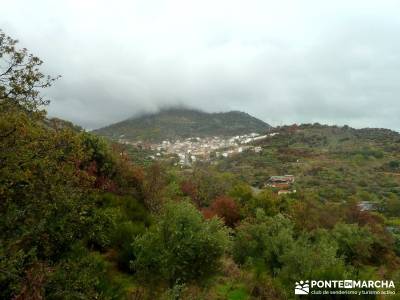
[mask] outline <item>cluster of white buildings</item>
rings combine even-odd
[[[192,137],[176,141],[165,140],[160,143],[154,143],[138,141],[134,142],[125,139],[122,135],[119,140],[120,143],[127,144],[152,150],[155,154],[149,157],[155,159],[162,158],[167,156],[176,155],[179,159],[179,164],[183,166],[190,166],[193,162],[209,160],[216,158],[229,157],[247,150],[258,153],[262,151],[262,147],[250,145],[253,142],[258,141],[277,134],[279,133],[270,133],[263,135],[256,133],[249,133],[251,134],[240,135],[228,138],[215,136],[213,137]]]
[[[262,151],[261,146],[253,146],[249,144],[253,142],[264,139],[278,133],[271,133],[264,135],[262,135],[255,133],[240,135],[228,138],[220,137],[216,136],[212,137],[194,137],[173,141],[166,140],[158,144],[151,144],[150,146],[157,154],[151,158],[162,157],[168,155],[177,155],[179,159],[179,164],[182,165],[190,166],[193,162],[211,160],[214,158],[229,157],[247,150],[253,151],[257,153]]]

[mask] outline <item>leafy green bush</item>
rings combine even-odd
[[[138,222],[126,221],[118,224],[115,229],[111,238],[112,240],[112,246],[116,249],[117,253],[117,262],[120,269],[126,272],[131,272],[130,262],[135,260],[136,256],[133,247],[133,243],[136,237],[144,233],[146,228],[144,223]]]
[[[134,253],[137,259],[131,264],[139,277],[146,282],[164,281],[171,287],[176,283],[183,283],[194,280],[202,280],[212,275],[219,267],[219,260],[226,250],[229,244],[228,231],[218,219],[205,220],[196,208],[191,204],[187,202],[173,203],[171,202],[166,205],[162,214],[157,221],[155,225],[148,230],[144,235],[136,239],[134,243]]]
[[[247,215],[254,215],[258,209],[263,209],[266,215],[272,216],[278,214],[284,206],[286,204],[285,201],[278,197],[276,193],[269,189],[263,190],[257,195],[249,199],[244,206]]]
[[[238,228],[233,247],[233,256],[236,262],[242,265],[250,267],[256,274],[256,280],[266,274],[276,278],[281,282],[291,291],[293,282],[301,278],[344,278],[348,272],[345,266],[344,260],[337,255],[338,247],[325,230],[318,231],[313,235],[303,233],[296,239],[292,222],[280,214],[273,217],[266,217],[263,212],[259,209],[256,219],[244,223]]]
[[[371,255],[372,246],[374,239],[370,232],[366,228],[360,227],[356,224],[349,224],[337,223],[331,233],[333,237],[337,242],[339,247],[338,250],[338,254],[345,257],[347,263],[359,264],[366,263]]]
[[[58,264],[53,272],[50,272],[49,277],[45,285],[45,294],[47,299],[122,299],[125,293],[120,286],[111,279],[107,271],[108,267],[103,257],[97,254],[88,252],[84,247],[77,245],[73,249],[69,255]]]
[[[243,265],[247,264],[255,268],[260,272],[266,271],[274,275],[282,265],[280,258],[282,254],[286,252],[289,248],[293,246],[294,241],[293,236],[293,226],[289,220],[281,215],[277,215],[274,217],[266,217],[262,210],[258,210],[256,218],[239,226],[233,244],[233,257],[236,262]]]
[[[87,219],[89,219],[88,233],[87,240],[90,247],[99,250],[103,250],[111,245],[112,236],[116,229],[119,222],[121,222],[122,214],[120,208],[112,207],[105,207],[107,208],[95,209],[93,211],[93,215]]]
[[[279,273],[279,279],[289,287],[297,280],[300,278],[307,278],[330,279],[334,278],[343,279],[350,275],[349,271],[346,267],[343,259],[337,255],[338,247],[335,241],[334,242],[326,232],[322,231],[322,234],[316,236],[312,236],[308,234],[303,234],[294,242],[292,246],[285,251],[280,258],[282,268]]]

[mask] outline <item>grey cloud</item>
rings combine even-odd
[[[32,1],[15,0],[2,5],[0,27],[45,60],[46,72],[63,75],[62,79],[46,92],[52,100],[49,110],[49,114],[71,120],[88,128],[96,128],[144,112],[153,111],[169,105],[182,105],[196,107],[207,111],[242,110],[254,115],[274,125],[288,123],[315,122],[363,127],[387,127],[400,131],[400,105],[398,99],[400,92],[400,42],[397,38],[400,22],[397,15],[400,5],[395,1],[341,1],[329,2],[312,0],[256,1],[181,1],[175,0],[123,1],[52,1],[48,0]]]

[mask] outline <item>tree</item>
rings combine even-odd
[[[19,50],[16,46],[18,41],[6,36],[0,29],[0,104],[10,101],[29,111],[36,111],[41,107],[49,103],[49,101],[44,99],[40,94],[40,89],[49,87],[58,77],[45,76],[39,69],[43,62],[37,57],[29,53],[25,48]]]
[[[81,245],[74,246],[71,252],[61,260],[53,271],[48,274],[46,282],[44,286],[45,292],[45,297],[40,299],[105,299],[110,300],[123,299],[125,295],[123,286],[108,274],[108,262],[99,254],[95,253],[91,253]],[[28,297],[23,299],[32,299]]]
[[[210,167],[206,168],[200,165],[195,168],[193,172],[193,176],[192,181],[195,185],[197,190],[197,194],[196,201],[200,207],[205,207],[210,205],[212,200],[221,195],[226,195],[232,188],[235,182],[235,180],[232,174],[218,172]]]
[[[349,275],[349,271],[346,267],[343,259],[337,255],[338,247],[335,241],[333,241],[325,231],[323,231],[313,236],[309,234],[303,234],[284,252],[280,258],[280,261],[282,265],[279,275],[279,279],[291,288],[292,283],[301,278],[317,278],[321,280],[335,278],[340,279],[344,279]]]
[[[384,205],[385,213],[386,215],[394,217],[399,216],[400,216],[400,198],[395,194],[391,193],[386,200]]]
[[[104,293],[98,285],[93,293],[88,288],[98,284],[100,280],[108,281],[103,276],[106,272],[106,268],[94,262],[86,251],[79,257],[73,253],[71,263],[63,264],[64,259],[72,253],[77,243],[87,241],[91,231],[89,230],[90,216],[96,207],[89,196],[92,192],[93,180],[81,163],[87,161],[89,166],[94,160],[86,151],[81,134],[69,126],[56,126],[44,117],[43,105],[49,103],[39,93],[40,89],[50,86],[54,79],[44,75],[40,71],[41,60],[28,53],[26,49],[18,50],[15,41],[0,32],[0,226],[0,299],[42,299],[47,296],[51,298],[97,298]],[[81,286],[77,297],[65,283],[66,279],[76,276],[71,285]],[[63,273],[57,284],[49,278]],[[97,265],[101,267],[103,274],[98,273]],[[56,297],[51,291],[63,293]],[[96,225],[102,224],[95,219]],[[82,264],[87,267],[82,271]]]
[[[228,231],[219,220],[215,219],[208,220],[204,220],[198,210],[191,204],[187,202],[176,203],[170,202],[166,204],[162,214],[154,226],[149,229],[144,235],[136,239],[133,246],[136,259],[132,263],[133,268],[137,273],[139,278],[148,283],[161,282],[166,282],[170,288],[177,283],[184,283],[189,281],[205,279],[214,273],[219,268],[219,260],[226,250],[229,244]]]
[[[396,171],[396,170],[400,169],[400,161],[392,160],[394,161],[390,161],[389,163],[389,167],[392,171]]]
[[[276,274],[282,266],[280,257],[291,248],[294,242],[293,235],[293,226],[290,220],[279,214],[273,217],[267,217],[263,211],[259,208],[255,219],[247,221],[238,227],[233,246],[233,256],[236,262],[240,264],[247,264],[258,269],[258,272],[267,271],[271,274]]]
[[[183,195],[190,197],[193,202],[198,206],[200,206],[198,191],[196,184],[191,180],[189,179],[190,180],[185,180],[181,182],[180,186],[181,192],[182,190]]]
[[[210,208],[206,209],[206,214],[209,218],[215,216],[222,218],[227,226],[233,227],[239,222],[240,218],[239,210],[237,205],[235,201],[231,198],[223,195],[216,198],[211,205]]]
[[[334,238],[337,242],[339,247],[338,250],[338,254],[345,257],[346,262],[354,264],[359,265],[367,263],[371,255],[372,246],[374,239],[371,233],[364,227],[360,227],[356,224],[349,224],[337,223],[331,233]]]
[[[277,195],[270,190],[263,190],[263,191],[254,197],[250,198],[250,199],[245,205],[246,211],[247,209],[248,214],[254,214],[257,210],[258,209],[263,209],[266,214],[270,216],[272,216],[278,214],[281,210],[281,205],[285,204],[284,203]]]
[[[241,183],[234,186],[229,193],[229,197],[230,196],[237,200],[241,205],[245,205],[246,203],[250,201],[253,196],[253,194],[250,186],[246,184],[242,183]]]
[[[242,265],[250,266],[256,273],[256,278],[262,278],[262,275],[268,274],[281,282],[291,291],[293,282],[301,278],[319,278],[323,279],[338,278],[344,278],[347,273],[343,259],[337,256],[338,247],[336,243],[329,235],[326,230],[319,231],[312,235],[307,233],[302,233],[299,237],[295,238],[292,221],[279,214],[273,217],[267,217],[261,209],[258,209],[255,220],[249,220],[238,227],[233,246],[233,255],[236,262]]]
[[[144,203],[149,210],[153,212],[158,212],[161,208],[165,199],[164,191],[166,186],[165,169],[158,163],[154,163],[146,169],[146,171],[142,187],[142,194]]]
[[[331,228],[339,221],[343,218],[343,209],[342,205],[335,203],[327,202],[329,203],[324,203],[316,199],[316,195],[313,193],[305,195],[298,195],[300,201],[293,202],[290,208],[290,213],[292,216],[296,226],[296,230],[305,230],[311,231],[318,228]]]

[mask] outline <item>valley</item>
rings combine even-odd
[[[191,164],[197,161],[211,161],[223,157],[227,158],[245,151],[253,151],[256,153],[261,151],[261,147],[253,146],[252,143],[258,141],[274,136],[279,133],[270,132],[270,133],[261,135],[256,133],[241,135],[228,138],[215,136],[207,137],[191,137],[181,140],[180,139],[173,141],[165,140],[160,143],[156,143],[140,141],[131,141],[121,138],[117,142],[123,145],[129,145],[142,150],[150,150],[153,154],[147,157],[154,160],[169,158],[175,156],[179,159],[177,163],[182,166],[191,166]]]

